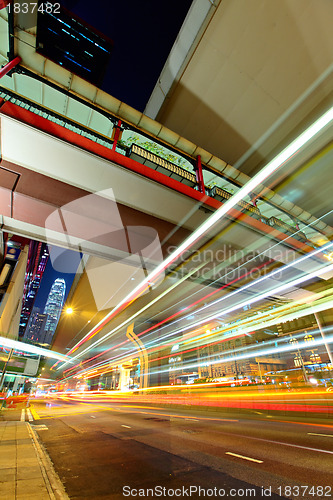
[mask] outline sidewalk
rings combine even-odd
[[[1,500],[69,500],[59,479],[54,472],[52,464],[48,456],[44,451],[39,443],[38,439],[32,425],[25,421],[25,411],[15,412],[17,420],[13,420],[14,413],[9,410],[4,410],[1,416],[4,420],[0,422],[0,496]]]

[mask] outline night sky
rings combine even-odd
[[[113,50],[101,89],[138,110],[143,111],[181,27],[191,4],[193,0],[169,0],[165,2],[156,2],[156,0],[116,0],[60,0],[61,4],[83,20],[113,40]]]

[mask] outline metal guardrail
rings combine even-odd
[[[293,232],[293,228],[287,224],[273,216],[274,217],[269,218],[268,222],[270,226],[274,227],[275,226],[276,226],[285,230],[285,231],[292,232]]]
[[[251,212],[251,215],[255,215],[259,218],[263,217],[260,211],[255,205],[251,205],[251,204],[244,201],[240,201],[236,204],[238,205],[244,210]],[[219,197],[227,200],[231,198],[232,194],[225,190],[216,186],[214,186],[210,191],[210,196],[215,197],[213,198]]]
[[[130,157],[134,159],[133,157],[138,156],[139,158],[140,163],[144,163],[140,159],[143,159],[156,165],[156,171],[160,166],[168,172],[172,173],[180,177],[183,181],[187,181],[191,184],[188,185],[197,185],[196,176],[190,172],[176,165],[169,161],[164,159],[137,145],[133,143],[130,150]]]
[[[282,231],[291,235],[296,239],[303,241],[303,240],[307,240],[306,235],[302,232],[280,220],[273,216],[273,217],[269,218],[267,222],[271,227],[275,227]]]
[[[148,163],[151,168],[153,163],[156,167],[155,170],[165,173],[169,172],[179,177],[180,182],[183,182],[193,187],[197,186],[197,180],[195,175],[180,167],[141,147],[134,143],[133,143],[130,149],[130,157],[144,164]],[[242,212],[248,212],[250,216],[260,220],[264,223],[273,227],[277,227],[285,233],[291,235],[297,239],[302,241],[307,240],[305,234],[274,217],[268,218],[262,215],[258,207],[242,200],[237,203]],[[232,194],[225,190],[215,185],[212,189],[208,190],[208,195],[220,201],[231,199]],[[166,172],[162,172],[164,168]]]
[[[18,96],[14,93],[0,86],[0,97],[7,101],[42,117],[74,132],[95,142],[111,149],[113,144],[112,140],[95,132],[87,127],[59,114],[36,103],[33,103],[27,99],[21,96]]]

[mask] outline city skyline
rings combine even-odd
[[[65,283],[63,300],[63,304],[65,303],[75,275],[75,273],[65,273],[55,270],[49,257],[51,249],[47,244],[31,240],[30,244],[24,291],[19,333],[20,337],[35,342],[43,344],[51,344],[56,327],[52,333],[49,327],[50,321],[48,324],[48,328],[46,329],[47,312],[45,313],[46,306],[52,287],[57,279],[61,280]]]

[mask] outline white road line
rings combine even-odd
[[[327,435],[329,434],[314,433],[308,433],[306,434],[311,435],[320,436],[329,437],[333,438],[333,434]]]
[[[132,428],[130,426],[124,425],[120,425],[123,427],[128,428]]]
[[[28,416],[29,423],[30,422],[34,421],[33,420],[33,418],[31,412],[29,408],[26,409]]]
[[[261,442],[271,443],[275,445],[279,445],[296,448],[312,451],[317,452],[329,454],[333,455],[333,451],[326,450],[309,447],[294,444],[277,441],[262,438],[254,437],[246,435],[230,433],[226,433],[222,432],[221,434],[228,435],[228,436],[233,435],[233,436],[242,437],[248,440],[263,441]]]
[[[25,421],[25,409],[22,409],[21,412],[21,419],[19,420],[24,421]]]
[[[191,418],[187,418],[184,420],[197,422],[200,420],[192,418]]]
[[[90,417],[95,419],[97,417],[92,415]]]
[[[143,414],[154,415],[169,417],[174,418],[179,418],[187,420],[206,421],[227,422],[239,422],[239,420],[237,419],[215,418],[205,417],[201,417],[197,419],[191,418],[187,418],[183,415],[177,415],[168,413],[164,413],[148,412],[141,411],[137,413]]]
[[[205,417],[201,417],[196,420],[201,421],[207,421],[226,422],[237,422],[240,420],[233,419],[215,418]],[[192,418],[188,419],[189,418],[184,418],[184,416],[180,415],[175,415],[163,414],[159,414],[165,416],[169,416],[173,418],[181,418],[187,420],[193,420]]]
[[[261,460],[255,459],[248,457],[237,454],[230,452],[226,452],[226,454],[239,458],[240,458],[250,461],[258,463],[263,463],[263,461]]]

